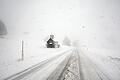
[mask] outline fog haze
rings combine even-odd
[[[54,34],[58,40],[62,40],[64,36],[67,36],[71,38],[71,40],[78,40],[80,43],[80,45],[86,45],[87,47],[91,47],[119,49],[120,47],[120,26],[119,28],[120,22],[120,1],[118,0],[0,0],[0,19],[6,26],[8,32],[7,36],[20,38],[27,38],[31,39],[34,38],[39,39],[39,38],[43,39],[46,36],[50,34]],[[43,38],[40,37],[42,36]]]

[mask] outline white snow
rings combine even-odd
[[[84,56],[84,61],[85,59],[87,60],[88,58],[88,61],[83,63],[83,65],[86,65],[86,63],[88,67],[84,67],[85,70],[89,69],[89,70],[93,69],[92,71],[96,70],[100,75],[103,79],[104,80],[120,80],[120,75],[119,77],[120,73],[120,56],[119,52],[109,49],[99,49],[95,48],[93,49],[89,49],[81,48],[80,54],[83,54]],[[93,72],[87,71],[86,73],[90,72],[91,73],[89,77],[88,75],[87,78],[89,78],[91,80],[90,77],[92,73],[95,77],[94,73],[95,75],[95,72]],[[98,78],[97,80],[99,80]]]
[[[82,56],[83,62],[86,62],[82,65],[87,68],[83,70],[86,71],[90,69],[92,69],[89,71],[93,71],[93,78],[95,74],[92,68],[96,68],[89,65],[92,63],[94,64],[112,80],[120,80],[120,49],[120,15],[120,0],[18,0],[0,0],[0,19],[5,25],[7,29],[8,33],[8,37],[4,38],[0,35],[0,78],[7,76],[14,73],[14,71],[21,71],[17,69],[21,63],[21,65],[25,68],[27,65],[28,68],[32,63],[33,65],[35,60],[36,64],[39,59],[43,60],[51,56],[54,56],[55,52],[57,52],[65,49],[61,48],[62,49],[45,49],[45,42],[41,41],[51,33],[56,35],[57,39],[62,41],[63,37],[67,36],[74,40],[78,41],[80,46],[87,47],[87,49],[80,48],[82,52],[83,51],[84,56]],[[24,51],[25,61],[27,62],[20,61],[21,57],[21,42],[23,39],[25,44],[24,47]],[[14,68],[13,72],[9,72],[11,67],[11,69]],[[39,58],[37,60],[37,57],[41,57]],[[87,71],[86,74],[88,74],[89,73]],[[90,75],[92,73],[90,72],[89,72]],[[24,66],[23,65],[25,64],[26,66]],[[90,77],[89,75],[88,78]],[[96,79],[98,78],[97,76]]]
[[[46,44],[40,41],[39,42],[37,41],[32,40],[30,41],[31,40],[26,41],[28,40],[25,41],[24,50],[24,55],[25,53],[24,57],[25,55],[23,62],[21,59],[21,40],[10,39],[5,39],[7,38],[3,39],[0,39],[0,80],[10,76],[14,74],[24,70],[34,65],[47,59],[49,59],[68,50],[71,48],[65,47],[58,48],[54,49],[52,49],[44,48],[46,47],[41,44]]]

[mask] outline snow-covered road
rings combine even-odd
[[[120,65],[118,65],[120,62],[117,62],[117,66],[114,61],[109,58],[110,52],[109,55],[103,54],[103,56],[101,52],[101,54],[97,53],[93,53],[89,51],[85,50],[80,50],[79,48],[80,60],[82,69],[83,77],[84,75],[84,80],[120,80],[120,75],[119,77],[120,73]]]
[[[53,79],[55,78],[49,79],[47,80],[120,80],[120,61],[118,60],[119,58],[113,58],[109,56],[110,54],[109,52],[109,55],[104,54],[104,55],[97,53],[93,53],[89,51],[85,50],[77,49],[78,50],[74,49],[73,52],[74,56],[71,59],[68,64],[65,65],[68,66],[63,69],[63,73],[59,76],[59,79]],[[57,72],[56,71],[53,73],[51,74],[54,75],[55,75],[56,72],[57,74],[59,70],[60,71],[59,67],[58,69],[55,69],[58,70]],[[62,74],[62,78],[60,77]],[[77,56],[74,55],[77,54]],[[58,66],[61,67],[61,66],[62,65]],[[117,61],[115,60],[117,59]],[[53,77],[55,76],[51,76]]]
[[[80,60],[79,55],[77,50],[73,48],[74,49],[69,49],[68,51],[64,52],[63,52],[60,54],[56,56],[54,56],[54,57],[39,63],[27,69],[24,69],[26,70],[20,72],[5,79],[6,80],[73,80],[71,79],[78,80],[83,79],[81,75],[80,68],[81,70],[80,65]]]
[[[81,68],[84,76],[84,80],[112,80],[110,79],[109,78],[107,75],[106,76],[102,70],[101,72],[101,69],[97,67],[99,65],[96,65],[96,64],[92,62],[93,61],[89,59],[85,54],[81,52],[81,54],[80,55],[82,68]]]
[[[120,76],[119,78],[120,73],[120,69],[119,64],[114,61],[114,58],[104,56],[89,52],[90,51],[85,51],[80,49],[72,48],[67,48],[69,49],[65,49],[58,54],[58,53],[54,55],[55,56],[48,59],[38,63],[35,65],[21,72],[9,77],[3,80],[120,80]]]
[[[68,50],[66,52],[66,50],[51,58],[43,61],[29,68],[25,69],[25,70],[11,76],[5,79],[6,80],[46,80],[47,78],[54,69],[68,56],[71,54],[72,50],[70,49]]]
[[[72,54],[68,57],[66,57],[68,58],[64,60],[54,71],[55,72],[51,72],[53,73],[46,79],[49,80],[78,80],[82,79],[83,76],[81,74],[81,69],[80,71],[81,67],[80,69],[81,64],[80,66],[80,60],[79,55],[77,50],[73,49]]]

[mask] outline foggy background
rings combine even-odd
[[[50,34],[54,34],[57,40],[62,41],[65,36],[67,36],[73,41],[78,41],[80,46],[84,46],[90,48],[97,48],[101,49],[102,48],[107,49],[111,49],[119,51],[120,45],[120,26],[119,28],[120,22],[120,1],[118,0],[0,0],[0,25],[4,24],[6,28],[7,32],[6,33],[6,38],[29,39],[43,40],[44,38]],[[0,30],[0,33],[4,33],[6,31],[2,32],[4,30]]]

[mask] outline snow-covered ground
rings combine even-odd
[[[45,60],[49,59],[66,51],[70,49],[71,48],[65,47],[64,47],[53,49],[48,49],[44,47],[45,43],[41,41],[37,42],[39,41],[25,40],[24,43],[25,43],[24,46],[24,59],[22,62],[21,57],[21,40],[12,39],[2,38],[4,39],[0,39],[0,80],[10,76],[14,74],[24,70],[32,66]]]
[[[100,79],[105,80],[120,80],[120,75],[119,77],[120,73],[120,55],[117,51],[110,49],[96,49],[98,48],[94,49],[88,49],[82,48],[80,51],[81,58],[82,62],[83,71],[85,79],[86,80],[102,80]]]
[[[24,40],[24,60],[21,60],[21,40],[16,39],[12,39],[2,38],[0,40],[0,80],[1,80],[10,76],[14,74],[22,71],[32,66],[48,59],[50,59],[58,55],[71,49],[70,47],[66,47],[64,46],[60,48],[52,49],[45,48],[45,42],[32,40]],[[85,80],[102,80],[100,79],[107,80],[120,80],[120,56],[119,51],[111,49],[107,49],[89,48],[79,48],[80,59],[80,63],[83,75],[82,75]],[[67,54],[65,55],[64,55],[60,58],[59,58],[48,64],[49,65],[52,67],[50,69],[49,66],[42,67],[44,68],[37,74],[46,73],[48,72],[46,71],[44,70],[47,69],[49,73],[48,75],[44,75],[36,79],[42,78],[40,79],[46,79],[50,73],[52,73],[57,66],[62,62]],[[36,75],[33,76],[34,79],[34,76],[38,76]],[[26,80],[26,78],[24,79]],[[30,79],[32,80],[32,78]]]

